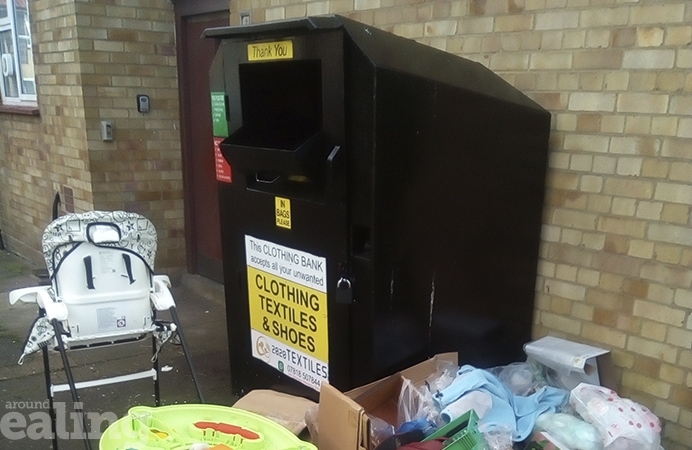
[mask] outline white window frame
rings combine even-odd
[[[28,35],[19,36],[16,21],[16,3],[20,1],[26,2],[27,10],[27,19],[29,19],[29,13],[28,8],[30,0],[5,0],[7,7],[7,17],[0,17],[0,35],[4,34],[9,32],[12,42],[12,52],[6,52],[4,48],[0,46],[0,52],[2,60],[0,60],[0,104],[7,105],[36,105],[37,98],[36,93],[36,85],[35,76],[31,79],[23,77],[18,45],[20,41],[26,41],[32,62],[33,68],[33,58],[32,39],[29,22],[26,25]],[[17,96],[8,96],[5,85],[7,77],[13,77],[17,88]],[[31,81],[33,84],[33,93],[25,90],[24,82]],[[0,40],[0,45],[2,45],[2,40]],[[7,69],[11,65],[11,69]]]

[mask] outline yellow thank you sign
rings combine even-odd
[[[270,60],[293,59],[293,42],[289,40],[284,41],[253,43],[248,44],[247,48],[249,61],[265,61]]]

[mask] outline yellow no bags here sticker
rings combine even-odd
[[[293,43],[289,39],[284,41],[265,42],[257,43],[250,43],[247,47],[249,61],[277,60],[284,59],[293,59]]]

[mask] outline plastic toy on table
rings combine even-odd
[[[287,429],[262,416],[235,408],[211,405],[186,405],[155,407],[136,406],[130,409],[128,415],[115,422],[107,428],[100,440],[100,450],[283,450],[318,450],[314,445],[299,439]]]

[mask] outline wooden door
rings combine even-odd
[[[219,12],[178,16],[178,47],[181,99],[181,129],[185,194],[185,222],[188,272],[195,273],[219,282],[223,282],[223,274],[217,186],[215,171],[209,79],[209,69],[216,50],[216,40],[200,38],[205,28],[229,25],[229,14],[227,10]]]

